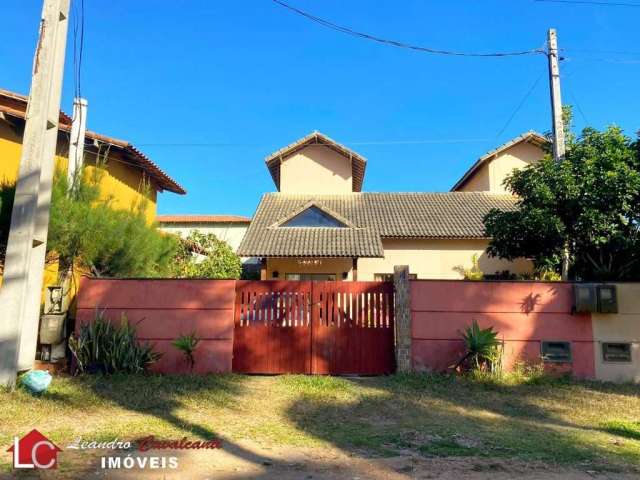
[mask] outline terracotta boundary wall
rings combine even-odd
[[[118,323],[123,312],[132,324],[136,326],[138,338],[155,344],[155,349],[164,355],[151,369],[163,373],[187,373],[189,369],[183,354],[170,344],[177,336],[195,331],[201,340],[196,352],[195,373],[219,373],[230,372],[232,367],[234,316],[234,307],[236,284],[235,280],[201,280],[153,279],[95,279],[84,277],[82,281],[77,301],[76,322],[75,329],[79,330],[81,324],[93,320],[97,310],[104,310],[107,317]]]
[[[482,328],[492,325],[504,342],[503,368],[509,369],[518,361],[533,363],[541,362],[541,341],[567,341],[571,343],[572,361],[567,363],[546,363],[549,369],[571,373],[577,377],[595,378],[594,340],[591,314],[572,314],[573,304],[573,284],[557,282],[489,282],[414,280],[410,282],[410,304],[412,323],[412,364],[415,371],[444,371],[461,357],[463,350],[461,332],[476,319]]]

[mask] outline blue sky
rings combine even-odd
[[[185,197],[164,192],[159,201],[159,213],[215,213],[252,214],[263,192],[275,190],[263,160],[268,154],[317,128],[369,158],[364,190],[370,191],[446,191],[482,153],[528,129],[548,131],[550,118],[545,56],[480,59],[436,56],[380,45],[326,29],[265,0],[231,1],[85,0],[85,38],[82,68],[82,95],[89,100],[88,128],[133,142],[189,191]],[[548,27],[556,27],[566,60],[562,64],[564,102],[577,105],[576,126],[619,124],[630,135],[640,128],[638,84],[640,76],[639,8],[536,2],[532,0],[288,0],[292,5],[353,29],[434,48],[467,51],[509,51],[543,47]],[[41,6],[40,0],[21,0],[3,4],[3,40],[0,44],[0,87],[27,94]],[[71,31],[63,95],[63,109],[70,113],[74,88]],[[504,126],[537,79],[537,85],[505,130]]]

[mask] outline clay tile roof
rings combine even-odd
[[[104,143],[109,145],[122,153],[129,162],[145,171],[149,176],[155,180],[159,188],[179,194],[185,194],[186,190],[161,169],[161,168],[133,145],[126,141],[103,135],[87,130],[86,135],[86,139],[92,143],[94,141]],[[0,89],[0,111],[7,114],[20,119],[24,119],[28,100],[28,97],[12,92],[6,90]],[[68,115],[60,111],[59,131],[70,132],[72,119]]]
[[[269,171],[278,190],[280,189],[280,162],[303,148],[310,145],[323,145],[352,160],[352,172],[353,178],[352,190],[355,192],[361,192],[362,188],[367,159],[361,155],[318,131],[314,131],[308,135],[278,150],[265,158]]]
[[[239,255],[264,257],[293,256],[359,257],[383,257],[381,238],[486,239],[483,221],[485,215],[493,208],[505,210],[513,209],[517,199],[509,195],[498,195],[481,192],[409,193],[367,193],[336,195],[301,195],[270,193],[263,196],[251,223],[238,250]],[[316,205],[326,211],[334,212],[349,221],[349,228],[313,228],[277,227],[278,223],[306,205]]]
[[[233,215],[156,215],[156,221],[160,223],[238,223],[247,224],[252,221],[249,217]]]
[[[477,160],[456,183],[451,189],[451,191],[456,191],[464,185],[482,165],[491,160],[501,153],[517,144],[524,142],[533,144],[539,146],[543,146],[549,143],[546,137],[539,133],[532,130],[530,130],[514,138],[494,149],[488,152]]]

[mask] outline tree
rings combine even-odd
[[[203,234],[196,230],[192,232],[186,239],[181,239],[181,245],[173,267],[173,275],[177,277],[196,278],[229,279],[240,279],[242,268],[241,260],[233,251],[229,244],[219,239],[213,234]]]
[[[562,162],[555,162],[548,154],[542,160],[510,175],[505,181],[505,186],[519,198],[513,211],[492,210],[484,219],[486,235],[492,238],[488,250],[489,255],[511,260],[521,257],[533,259],[536,270],[552,269],[558,271],[563,250],[568,245],[572,277],[586,280],[625,279],[640,279],[640,158],[638,146],[617,127],[610,127],[601,132],[591,128],[584,129],[578,138],[569,138],[566,156]]]
[[[163,234],[147,222],[144,216],[144,203],[129,210],[117,210],[111,207],[111,199],[100,199],[99,177],[90,178],[83,174],[79,175],[71,192],[64,172],[58,171],[54,177],[47,249],[47,263],[57,263],[61,284],[69,278],[74,267],[97,276],[122,277],[151,277],[167,275],[178,247],[178,241],[172,236]],[[15,189],[13,185],[0,185],[0,249],[3,253],[11,217],[11,206]]]
[[[58,260],[61,277],[67,275],[70,269],[77,267],[86,270],[97,276],[120,277],[154,277],[166,275],[169,271],[178,248],[178,243],[172,236],[163,234],[154,226],[147,223],[144,213],[146,207],[144,203],[134,206],[129,210],[116,209],[112,207],[110,198],[104,199],[100,197],[98,178],[89,178],[81,173],[70,193],[66,175],[59,171],[54,178],[50,219],[48,248],[50,260]]]

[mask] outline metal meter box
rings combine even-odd
[[[618,311],[616,285],[597,285],[598,311],[601,313],[617,313]]]
[[[40,343],[45,344],[50,344],[52,345],[57,344],[63,341],[65,337],[65,322],[66,314],[54,314],[50,315],[44,315],[41,317],[39,337],[40,337]]]
[[[598,304],[596,290],[596,286],[592,284],[574,284],[575,310],[577,313],[596,312],[598,311]]]

